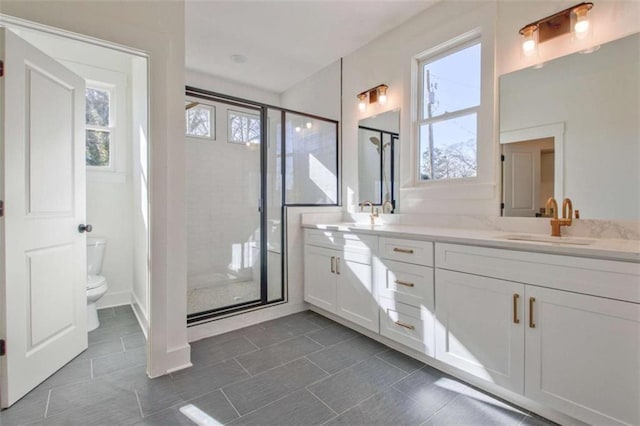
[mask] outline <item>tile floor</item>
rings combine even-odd
[[[152,380],[146,377],[144,339],[129,307],[100,311],[101,327],[89,335],[89,349],[9,409],[0,413],[0,425],[193,425],[178,409],[185,404],[193,404],[221,424],[251,425],[546,425],[550,423],[484,394],[440,372],[321,316],[309,311],[270,321],[193,343],[192,354],[193,368]]]

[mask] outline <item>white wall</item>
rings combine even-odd
[[[150,3],[145,1],[110,2],[60,1],[21,1],[3,0],[0,6],[1,13],[45,24],[142,50],[150,55],[150,131],[148,136],[151,158],[150,181],[151,215],[151,281],[149,358],[148,371],[152,377],[179,368],[190,365],[190,349],[186,339],[185,319],[186,313],[186,242],[184,220],[184,145],[176,142],[183,139],[184,81],[184,1]]]
[[[189,86],[214,92],[275,106],[279,105],[280,99],[277,93],[231,81],[220,77],[191,70],[186,70],[186,85]]]

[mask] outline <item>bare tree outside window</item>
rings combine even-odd
[[[196,137],[213,139],[213,126],[215,114],[215,111],[213,107],[199,105],[186,110],[186,135],[192,137]]]
[[[86,108],[85,121],[86,119],[86,144],[85,157],[87,166],[98,167],[110,167],[111,163],[111,140],[112,132],[111,109],[111,94],[108,89],[104,89],[92,87],[87,87],[85,92]]]
[[[228,111],[228,143],[251,144],[260,144],[260,117],[257,115],[232,111]]]

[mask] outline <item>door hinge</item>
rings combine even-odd
[[[0,341],[0,356],[4,356],[6,353],[6,343],[4,339],[3,339],[1,340]]]
[[[502,203],[501,202],[500,207],[503,211],[505,207],[505,205],[506,204]]]
[[[4,65],[3,61],[0,60],[0,77],[3,77],[4,75]]]
[[[504,162],[505,160],[505,156],[503,155],[501,155],[501,161]]]
[[[4,215],[4,204],[3,200],[0,200],[0,217],[3,217]]]

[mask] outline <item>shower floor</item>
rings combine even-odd
[[[260,283],[253,280],[240,281],[236,279],[225,283],[215,282],[208,286],[189,289],[187,296],[187,313],[192,314],[220,308],[260,299]]]

